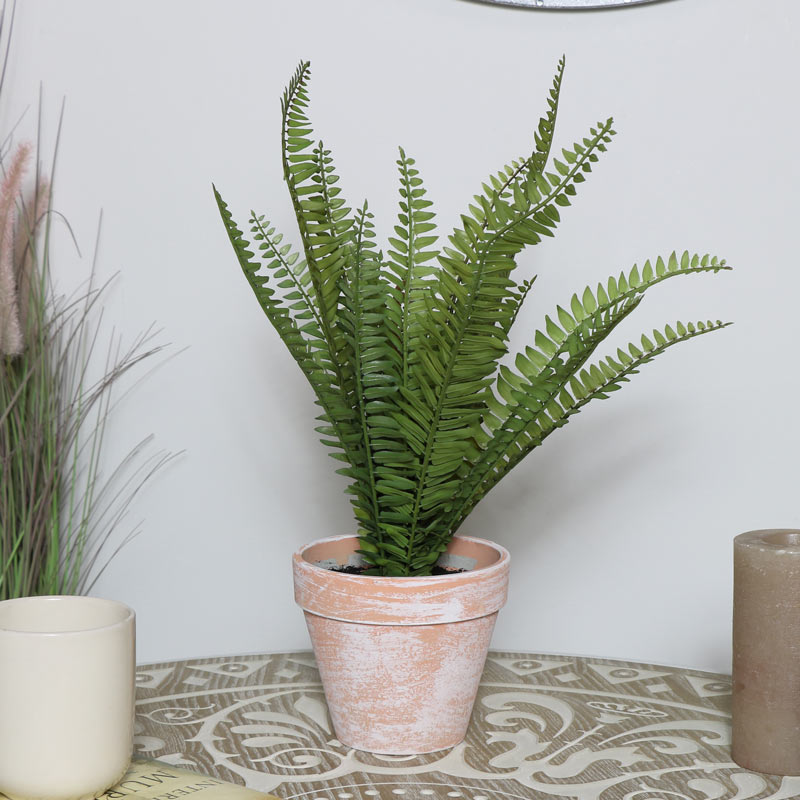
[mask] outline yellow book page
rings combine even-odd
[[[100,800],[183,800],[191,796],[201,800],[279,800],[273,796],[238,785],[154,760],[134,759],[131,763],[129,770],[118,784],[100,795]]]

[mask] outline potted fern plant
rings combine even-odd
[[[297,219],[302,247],[296,251],[264,216],[251,213],[249,242],[215,188],[217,205],[239,263],[264,312],[311,385],[321,412],[317,430],[348,478],[358,534],[323,539],[300,549],[294,556],[295,596],[305,613],[337,737],[347,745],[382,753],[423,753],[454,745],[464,736],[497,613],[505,601],[510,556],[502,546],[456,533],[473,508],[515,465],[591,401],[606,398],[648,362],[675,345],[725,326],[721,321],[668,325],[609,355],[592,360],[598,345],[636,308],[649,288],[674,277],[728,269],[723,259],[686,253],[656,259],[573,296],[567,307],[558,307],[511,364],[505,363],[510,331],[534,281],[514,278],[516,255],[555,231],[562,215],[614,135],[611,118],[592,127],[585,138],[550,159],[564,66],[560,60],[530,154],[511,162],[484,183],[446,243],[439,248],[432,207],[413,159],[399,149],[400,212],[386,251],[379,251],[367,202],[353,212],[342,196],[330,151],[314,138],[307,113],[310,64],[300,63],[281,99],[283,172]]]

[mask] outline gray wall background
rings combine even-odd
[[[84,253],[81,261],[60,227],[53,269],[61,286],[72,288],[87,274],[99,210],[104,213],[98,268],[101,277],[122,273],[106,300],[106,317],[128,341],[154,320],[181,355],[164,364],[120,402],[108,433],[108,469],[142,436],[154,432],[161,447],[187,451],[137,499],[130,520],[144,519],[143,532],[112,561],[94,591],[132,604],[139,614],[139,660],[307,647],[307,634],[291,596],[290,553],[307,540],[352,530],[350,507],[310,424],[315,413],[309,389],[263,316],[236,265],[211,197],[213,179],[243,224],[251,207],[267,214],[289,237],[297,237],[280,170],[278,97],[300,58],[313,61],[312,112],[317,132],[333,150],[349,202],[368,197],[383,237],[395,222],[397,144],[416,158],[445,233],[487,174],[528,150],[558,57],[568,60],[557,141],[568,146],[598,120],[614,114],[618,136],[567,214],[555,239],[525,253],[520,272],[540,276],[513,343],[523,347],[545,314],[588,284],[672,249],[718,253],[736,267],[734,272],[676,280],[653,290],[610,347],[670,321],[721,318],[736,325],[668,352],[607,403],[592,405],[536,452],[484,500],[462,530],[495,539],[513,551],[512,590],[493,643],[505,649],[602,655],[728,670],[731,603],[731,539],[756,527],[800,526],[797,502],[797,370],[797,91],[800,4],[787,0],[674,0],[613,11],[569,13],[527,11],[455,0],[142,1],[20,2],[2,120],[7,130],[25,111],[17,138],[34,135],[39,84],[43,86],[43,142],[53,143],[61,97],[67,101],[56,174],[56,207],[69,219]]]

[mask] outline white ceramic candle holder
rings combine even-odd
[[[97,796],[121,778],[130,763],[133,733],[135,662],[135,612],[120,603],[97,598],[60,596],[23,598],[0,602],[0,791],[15,800],[80,800]]]

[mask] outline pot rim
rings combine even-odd
[[[322,572],[353,580],[371,582],[382,582],[391,581],[406,584],[423,581],[427,583],[440,583],[457,582],[465,579],[465,576],[474,576],[480,573],[504,568],[510,560],[510,554],[508,550],[494,541],[478,537],[455,534],[453,541],[458,540],[467,541],[486,546],[498,553],[498,560],[483,567],[443,575],[401,576],[384,576],[347,573],[338,573],[333,570],[318,565],[306,559],[303,553],[312,547],[325,543],[360,538],[355,534],[341,534],[318,539],[307,543],[300,547],[292,556],[293,560],[313,569]]]
[[[352,534],[325,538],[304,546],[293,555],[295,600],[305,612],[344,622],[378,625],[423,625],[466,621],[497,613],[506,602],[510,561],[510,555],[506,549],[490,541],[474,537],[456,536],[448,548],[451,552],[466,543],[466,551],[480,549],[497,556],[497,560],[485,566],[448,575],[395,577],[371,576],[338,572],[315,564],[303,556],[312,546],[327,543],[334,545],[345,540],[355,548],[358,538]]]

